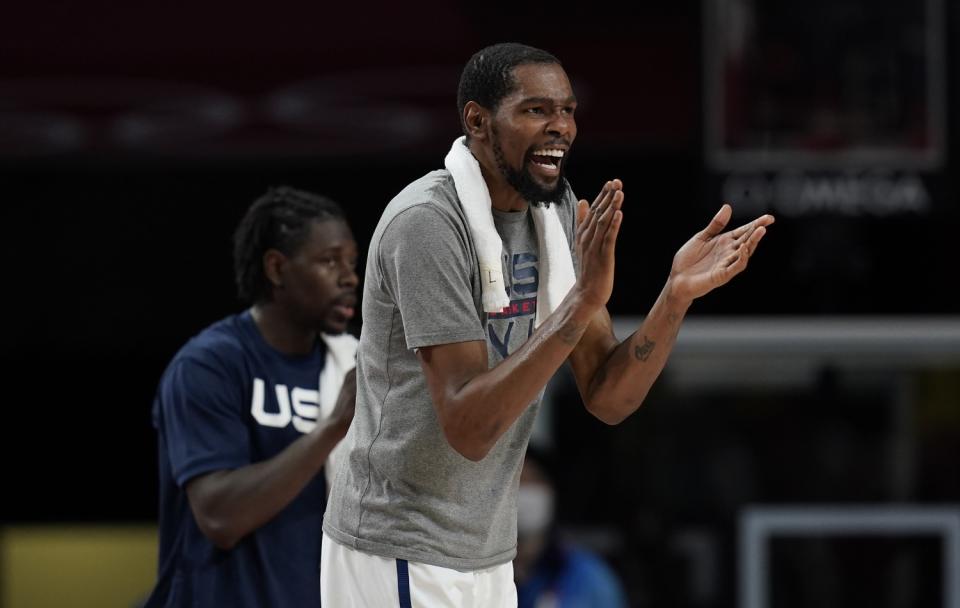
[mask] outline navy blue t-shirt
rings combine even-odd
[[[318,380],[326,354],[321,339],[313,353],[295,358],[280,353],[265,343],[249,311],[218,321],[193,338],[178,352],[162,376],[153,407],[153,421],[158,433],[160,492],[160,545],[158,582],[146,607],[290,607],[320,605],[319,580],[320,549],[326,489],[322,471],[304,489],[297,498],[269,522],[240,541],[232,550],[220,550],[197,528],[184,487],[193,477],[218,470],[233,469],[271,458],[314,427],[318,412]]]

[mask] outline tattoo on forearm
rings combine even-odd
[[[644,362],[648,360],[656,345],[654,341],[650,340],[645,336],[643,336],[644,343],[641,345],[636,345],[634,348],[634,354],[637,359]]]

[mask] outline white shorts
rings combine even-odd
[[[463,572],[447,568],[368,554],[339,544],[324,533],[322,542],[321,575],[321,604],[323,608],[385,608],[389,607],[410,608],[517,608],[517,596],[513,576],[512,562],[481,570]]]

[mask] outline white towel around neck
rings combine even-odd
[[[456,139],[445,159],[445,166],[451,174],[477,250],[482,289],[482,304],[484,312],[499,312],[511,303],[506,292],[501,263],[502,241],[493,223],[491,199],[478,162],[466,145],[465,136]],[[529,208],[533,218],[539,246],[539,281],[536,322],[537,327],[558,306],[575,282],[575,275],[568,241],[555,206],[551,204],[537,205],[531,204]]]
[[[354,336],[346,333],[337,335],[320,334],[326,348],[326,356],[324,366],[319,376],[318,420],[324,420],[330,417],[336,404],[345,376],[349,370],[355,367],[358,341]],[[348,435],[338,443],[328,456],[324,466],[326,479],[329,488],[337,468],[346,457],[348,449],[347,442]]]

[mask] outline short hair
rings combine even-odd
[[[312,223],[316,221],[336,220],[345,221],[343,210],[336,202],[326,197],[285,186],[271,188],[251,205],[239,223],[233,235],[233,251],[234,273],[238,298],[248,304],[269,300],[272,295],[272,288],[264,273],[263,266],[263,255],[270,249],[275,249],[287,255],[293,255],[306,241]]]
[[[472,100],[491,111],[496,111],[503,99],[515,90],[517,84],[512,71],[518,66],[530,64],[562,64],[555,56],[541,49],[517,43],[500,43],[482,49],[474,54],[466,64],[461,74],[458,90],[457,101],[461,125],[466,134],[466,126],[463,121],[464,106]]]

